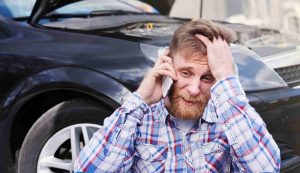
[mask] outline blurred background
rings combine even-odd
[[[296,0],[284,0],[286,1],[278,0],[145,0],[143,1],[153,6],[162,14],[168,15],[173,17],[188,18],[203,18],[230,22],[235,23],[240,23],[253,25],[265,28],[280,30],[280,31],[292,33],[300,33],[300,1]]]

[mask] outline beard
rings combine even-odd
[[[179,118],[189,120],[194,120],[199,119],[202,115],[210,97],[210,95],[208,96],[202,95],[200,94],[196,96],[191,96],[186,90],[182,90],[182,91],[174,85],[173,85],[171,89],[169,94],[170,106],[168,110],[171,114]]]

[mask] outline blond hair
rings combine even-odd
[[[236,37],[235,33],[231,30],[222,25],[216,23],[209,20],[208,20],[201,19],[197,20],[185,23],[181,26],[175,31],[172,39],[170,45],[170,54],[168,54],[172,57],[177,53],[187,53],[189,54],[194,53],[198,53],[201,55],[206,55],[206,47],[202,41],[201,41],[195,37],[196,34],[200,34],[206,37],[211,41],[212,41],[214,37],[217,38],[221,37],[224,40],[229,44],[230,43],[236,39]]]

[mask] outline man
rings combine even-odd
[[[235,74],[232,55],[228,44],[232,39],[232,32],[212,22],[204,20],[191,21],[178,28],[174,34],[169,50],[159,57],[155,65],[145,76],[138,90],[118,109],[110,117],[105,119],[103,128],[96,132],[91,140],[83,150],[75,163],[75,172],[216,172],[279,172],[280,166],[280,153],[278,147],[269,133],[262,119],[249,104],[245,94]],[[168,76],[173,79],[174,83],[168,97],[162,98],[162,76]]]

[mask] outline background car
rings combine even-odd
[[[187,20],[159,15],[155,9],[148,5],[137,1],[113,0],[36,0],[10,1],[0,0],[0,135],[1,139],[0,150],[0,170],[7,173],[18,172],[72,172],[74,160],[80,151],[92,136],[95,131],[100,128],[103,120],[122,104],[127,95],[136,90],[146,71],[152,67],[159,51],[168,45],[175,29]],[[251,104],[260,114],[266,123],[269,130],[277,142],[281,150],[282,166],[282,172],[297,172],[300,164],[300,137],[296,134],[300,131],[298,109],[299,111],[300,92],[299,85],[300,79],[298,54],[299,37],[281,33],[275,30],[252,27],[245,25],[220,22],[234,31],[237,35],[237,39],[231,47],[238,70],[240,80],[246,92]]]

